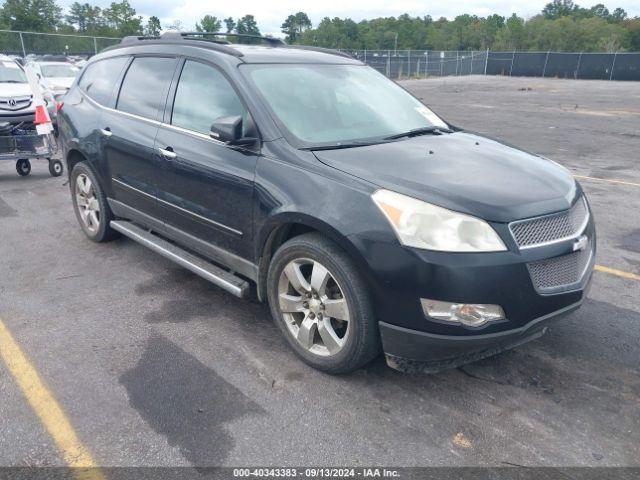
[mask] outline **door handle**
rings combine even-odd
[[[174,152],[172,147],[167,147],[166,149],[160,148],[158,148],[159,153],[164,157],[168,159],[172,159],[176,158],[177,154]]]
[[[103,129],[100,129],[100,133],[104,136],[108,137],[112,136],[113,133],[111,131],[109,127],[107,127]]]

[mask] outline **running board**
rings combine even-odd
[[[179,247],[128,221],[110,221],[111,228],[152,250],[164,257],[176,263],[234,295],[238,297],[243,298],[247,296],[250,288],[248,282],[225,270]]]

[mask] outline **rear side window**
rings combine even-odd
[[[235,91],[227,80],[216,68],[200,63],[192,61],[186,61],[182,71],[176,92],[173,108],[171,123],[173,125],[204,134],[208,134],[214,121],[220,117],[235,116],[242,116],[246,121],[246,111]],[[245,121],[242,126],[247,126]]]
[[[122,84],[116,108],[121,111],[152,119],[156,119],[159,108],[163,107],[168,87],[173,74],[176,60],[172,58],[154,57],[139,57],[134,59],[125,76]]]
[[[85,92],[94,100],[103,105],[107,105],[110,99],[113,88],[125,64],[129,59],[126,57],[118,57],[98,61],[87,66],[85,71],[79,83],[79,87]]]

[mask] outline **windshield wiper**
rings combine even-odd
[[[328,145],[314,146],[301,148],[304,150],[315,151],[320,150],[331,150],[340,149],[353,148],[373,145],[382,143],[386,143],[381,141],[363,142],[359,142],[355,141],[357,142],[339,143]]]
[[[404,132],[385,137],[386,140],[390,140],[397,139],[405,137],[412,137],[420,135],[431,134],[453,133],[453,131],[445,127],[431,126],[425,127],[417,128]]]
[[[25,83],[17,80],[0,80],[0,83]]]

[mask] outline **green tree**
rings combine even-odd
[[[593,16],[601,18],[606,20],[609,19],[610,15],[608,8],[605,5],[601,4],[596,4],[589,9],[589,11],[592,15]]]
[[[624,27],[628,34],[629,48],[632,51],[640,51],[640,17],[637,17],[633,19],[628,19],[624,21]]]
[[[239,19],[236,24],[236,32],[239,34],[249,35],[260,36],[260,31],[253,15],[246,15]],[[258,39],[247,39],[243,41],[246,43],[260,43]]]
[[[221,22],[216,16],[206,15],[195,25],[196,31],[201,32],[219,32],[221,29]]]
[[[66,22],[71,25],[77,28],[79,32],[87,32],[87,10],[93,7],[87,3],[81,4],[78,2],[74,2],[69,8],[69,13],[65,17]]]
[[[623,21],[627,18],[627,13],[624,9],[620,8],[616,8],[613,12],[610,17],[611,21],[616,22],[614,23],[619,23]]]
[[[109,8],[103,10],[103,15],[108,26],[121,36],[132,35],[138,35],[142,34],[142,17],[138,16],[135,9],[130,4],[128,0],[122,0],[119,2],[112,2]]]
[[[223,20],[223,21],[225,25],[227,33],[231,33],[235,32],[236,28],[236,24],[235,20],[231,17],[229,17]]]
[[[495,41],[491,48],[495,50],[512,51],[525,49],[525,22],[523,18],[519,17],[515,13],[506,20],[503,28],[497,33]]]
[[[543,8],[542,13],[546,19],[556,19],[564,16],[568,16],[572,14],[576,10],[576,6],[574,4],[572,0],[554,0],[550,3],[549,3]]]
[[[61,7],[56,4],[54,0],[5,0],[2,10],[0,12],[0,22],[12,30],[19,30],[41,32],[54,32],[60,23],[62,12]]]
[[[298,38],[304,31],[308,30],[312,27],[312,23],[306,13],[302,12],[299,12],[294,15],[289,15],[285,21],[281,26],[281,31],[286,35],[288,43],[295,43]]]
[[[144,29],[144,35],[149,36],[155,37],[160,36],[162,29],[160,19],[156,16],[151,16],[148,20],[146,25]]]

